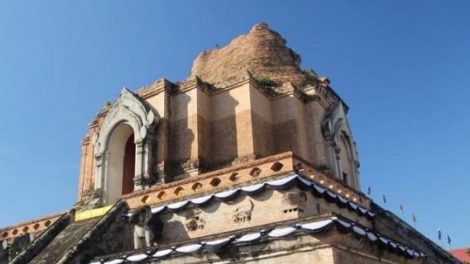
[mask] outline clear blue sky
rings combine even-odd
[[[363,190],[372,185],[372,196],[381,204],[383,193],[388,197],[386,207],[411,222],[412,212],[418,217],[417,229],[436,241],[438,227],[451,235],[454,247],[470,246],[470,112],[468,108],[470,81],[470,1],[411,1],[407,0],[307,1],[123,1],[119,0],[81,1],[39,1],[1,0],[0,9],[0,227],[70,208],[76,200],[81,146],[80,142],[86,132],[86,126],[105,101],[114,100],[123,85],[134,90],[162,77],[175,81],[188,77],[193,60],[201,50],[225,44],[234,37],[248,31],[255,23],[266,22],[286,38],[289,46],[302,55],[302,67],[315,69],[319,74],[330,78],[332,86],[350,106],[350,120],[361,158],[361,179]],[[398,209],[401,202],[404,206],[404,214]]]

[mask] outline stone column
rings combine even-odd
[[[144,144],[143,140],[139,140],[141,141],[135,142],[136,151],[135,152],[135,163],[134,184],[134,190],[141,190],[143,189],[144,181],[144,169],[145,153]]]
[[[145,137],[143,152],[144,150],[143,171],[143,177],[145,180],[145,187],[149,187],[151,185],[156,181],[154,173],[152,166],[154,164],[152,164],[154,157],[154,137],[152,133],[148,133],[146,139]]]
[[[104,170],[105,168],[103,160],[103,154],[101,153],[96,155],[95,154],[96,167],[95,176],[94,189],[102,189],[103,187]]]
[[[95,155],[96,167],[95,173],[94,192],[92,196],[99,194],[99,196],[98,203],[102,203],[106,202],[107,197],[104,197],[105,194],[104,189],[106,189],[107,183],[107,176],[108,172],[107,168],[109,156],[107,151]]]

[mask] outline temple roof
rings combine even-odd
[[[467,249],[459,249],[451,250],[450,253],[451,254],[455,257],[461,261],[467,263],[465,262],[470,262],[470,254],[467,252],[470,252],[470,248],[465,248]]]
[[[197,76],[203,80],[216,86],[220,85],[225,82],[229,82],[246,77],[246,72],[248,71],[258,78],[269,78],[269,80],[280,83],[288,82],[301,83],[305,81],[308,77],[300,68],[300,56],[292,50],[286,46],[286,41],[280,34],[270,29],[267,24],[263,23],[254,26],[248,34],[242,35],[232,40],[227,46],[220,48],[216,48],[204,51],[200,54],[193,63],[190,80]]]

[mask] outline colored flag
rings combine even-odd
[[[371,186],[368,186],[368,188],[367,193],[369,197],[371,194]]]
[[[441,240],[442,238],[442,233],[440,229],[438,229],[438,240]]]
[[[383,203],[386,204],[387,202],[387,200],[385,195],[383,195]]]
[[[451,239],[449,235],[447,235],[447,240],[449,245],[451,245]]]

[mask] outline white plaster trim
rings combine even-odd
[[[107,153],[109,148],[109,140],[116,127],[122,124],[127,124],[132,128],[134,136],[134,142],[136,147],[135,168],[135,180],[139,181],[148,175],[151,151],[148,149],[152,147],[144,141],[148,138],[148,132],[151,127],[158,125],[160,119],[152,109],[148,109],[134,94],[127,89],[123,88],[118,99],[111,107],[104,120],[99,133],[93,134],[94,150],[94,155],[96,160],[95,185],[95,189],[103,189],[102,201],[106,203],[108,198],[109,174],[109,170],[108,166],[110,166]],[[142,187],[139,185],[135,185],[135,190]]]

